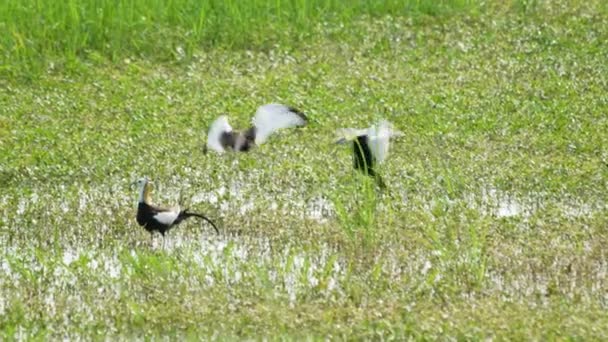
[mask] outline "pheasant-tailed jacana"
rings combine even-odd
[[[403,136],[402,132],[394,130],[389,122],[385,120],[382,120],[377,124],[365,129],[344,128],[337,131],[340,138],[336,143],[344,143],[352,140],[354,168],[374,178],[380,187],[384,188],[385,184],[380,176],[376,171],[375,166],[383,162],[388,155],[390,138],[394,136]]]
[[[156,230],[164,237],[166,232],[186,219],[190,217],[196,217],[206,220],[214,229],[218,235],[219,231],[215,224],[208,218],[201,214],[190,212],[187,209],[181,210],[179,206],[165,209],[151,204],[150,183],[148,179],[144,177],[135,182],[139,189],[139,198],[136,218],[139,225],[143,226],[152,235]]]
[[[280,129],[306,125],[307,119],[305,115],[296,109],[280,104],[267,104],[259,107],[256,112],[252,121],[252,127],[244,131],[234,131],[229,124],[226,116],[222,115],[215,120],[210,127],[207,138],[206,150],[209,149],[221,153],[229,149],[244,152],[248,151],[256,145],[262,144],[274,132]]]

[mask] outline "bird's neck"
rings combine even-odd
[[[145,184],[141,187],[139,197],[139,203],[144,203],[149,204],[151,199],[150,193],[150,189],[148,184]]]

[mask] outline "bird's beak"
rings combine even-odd
[[[344,137],[341,138],[334,142],[337,144],[343,144],[347,142],[348,140]]]

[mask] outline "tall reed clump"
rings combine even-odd
[[[359,247],[373,247],[376,239],[376,232],[378,224],[377,219],[377,212],[379,197],[376,186],[372,179],[363,175],[355,174],[355,180],[353,183],[346,185],[340,190],[331,192],[328,195],[334,208],[337,220],[340,227],[352,242]]]
[[[67,63],[80,60],[84,56],[100,56],[111,60],[133,56],[166,60],[182,59],[197,49],[214,47],[239,48],[265,48],[278,44],[288,46],[310,37],[320,22],[346,24],[361,16],[406,15],[414,13],[436,14],[450,10],[470,6],[471,0],[436,1],[432,0],[382,0],[374,1],[358,0],[352,1],[330,0],[278,0],[274,1],[258,0],[243,1],[233,0],[174,0],[170,1],[152,0],[121,0],[115,1],[83,0],[50,1],[36,0],[5,0],[0,3],[0,63],[0,72],[12,74],[21,71],[34,72],[46,69],[51,62]]]

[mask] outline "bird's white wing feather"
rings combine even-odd
[[[341,143],[346,141],[350,141],[354,140],[357,136],[364,135],[368,134],[368,129],[345,128],[344,128],[340,128],[336,130],[336,134],[338,138],[337,142]]]
[[[259,145],[267,140],[268,136],[279,129],[306,125],[306,119],[299,115],[286,106],[281,104],[266,104],[258,108],[252,122],[256,129],[255,143]]]
[[[372,154],[378,163],[382,163],[388,155],[391,137],[399,137],[405,135],[401,132],[393,129],[392,124],[386,120],[382,120],[379,122],[366,129],[346,128],[341,128],[336,131],[338,138],[337,142],[342,143],[353,140],[357,137],[365,135],[368,139],[368,144]]]
[[[367,130],[368,138],[368,143],[372,154],[375,158],[378,163],[382,163],[388,155],[390,143],[389,142],[392,130],[390,123],[386,120],[382,120],[376,125],[372,126]]]
[[[232,128],[229,124],[226,116],[222,115],[215,120],[210,127],[207,138],[207,148],[215,151],[221,153],[225,151],[220,141],[221,135],[225,132],[231,132]]]
[[[177,218],[179,214],[179,211],[165,211],[157,214],[153,217],[154,219],[162,224],[166,225],[170,225],[174,223]]]

